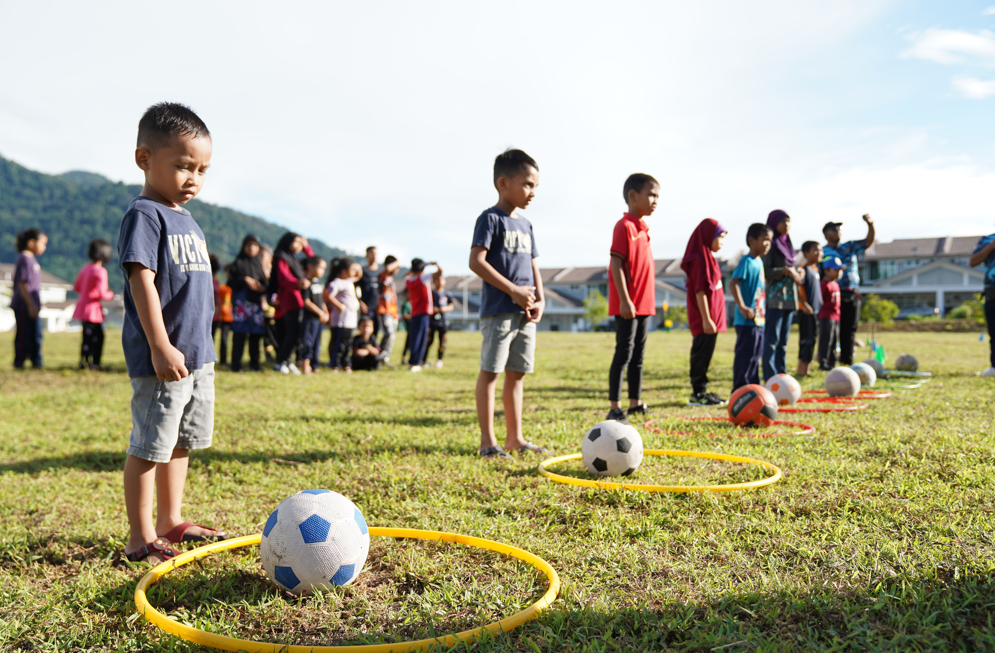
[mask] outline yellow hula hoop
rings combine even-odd
[[[565,476],[548,471],[547,466],[582,458],[582,454],[578,453],[550,458],[539,463],[538,470],[540,474],[554,481],[567,484],[604,489],[622,489],[647,492],[729,492],[761,487],[772,484],[781,479],[782,473],[779,468],[768,462],[729,454],[675,450],[645,450],[643,455],[672,456],[701,458],[756,465],[764,468],[773,473],[769,478],[743,483],[719,485],[685,486],[679,485],[674,486],[621,483],[583,479]]]
[[[383,644],[336,646],[301,646],[248,641],[211,633],[181,624],[155,609],[149,602],[146,595],[147,589],[163,576],[181,566],[217,552],[259,544],[262,535],[256,534],[213,543],[184,553],[153,568],[138,583],[135,594],[135,601],[138,612],[161,630],[197,644],[228,651],[245,651],[249,653],[397,653],[423,650],[431,646],[440,645],[450,646],[476,638],[486,632],[507,632],[534,618],[553,603],[560,589],[560,581],[557,573],[546,561],[525,550],[505,544],[471,536],[418,529],[369,527],[369,535],[374,536],[431,540],[457,543],[494,551],[523,560],[543,572],[548,580],[548,589],[538,601],[519,613],[485,626],[439,637],[412,641]]]

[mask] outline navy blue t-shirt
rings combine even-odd
[[[137,313],[128,276],[130,263],[137,263],[155,272],[155,286],[159,296],[164,324],[170,343],[184,355],[186,368],[191,372],[217,360],[211,335],[211,327],[214,311],[213,279],[204,234],[189,212],[184,209],[171,209],[148,198],[139,196],[132,201],[122,222],[118,242],[120,265],[126,279],[124,296],[125,314],[122,335],[122,343],[130,377],[153,376],[155,372],[151,357],[151,350]]]
[[[524,217],[512,217],[497,207],[493,207],[484,211],[477,219],[471,246],[487,248],[485,259],[496,271],[516,286],[535,286],[531,260],[538,257],[531,223]],[[480,313],[481,318],[506,313],[524,313],[523,309],[516,305],[510,296],[485,281],[483,285]]]
[[[434,313],[433,311],[431,326],[444,328],[448,328],[448,316],[449,312],[442,312],[441,309],[454,304],[454,298],[451,292],[447,290],[440,292],[432,290]]]

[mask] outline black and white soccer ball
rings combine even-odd
[[[606,420],[596,425],[585,434],[581,445],[583,462],[591,473],[601,476],[629,476],[637,470],[643,458],[643,445],[641,437],[634,427],[612,420]]]

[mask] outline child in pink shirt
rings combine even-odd
[[[109,262],[112,252],[110,244],[103,239],[95,239],[89,244],[88,256],[91,262],[83,267],[79,273],[74,285],[74,291],[80,295],[72,319],[81,321],[83,326],[83,336],[81,350],[80,369],[99,370],[104,340],[102,301],[111,301],[115,294],[108,289],[108,274],[104,265]]]

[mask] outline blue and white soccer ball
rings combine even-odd
[[[260,550],[263,566],[270,579],[289,592],[299,595],[312,593],[313,588],[327,589],[352,583],[364,566],[369,550],[370,537],[365,519],[355,504],[343,495],[325,489],[311,489],[294,494],[280,503],[266,521],[261,539]]]

